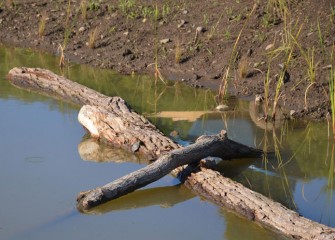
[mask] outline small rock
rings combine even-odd
[[[129,49],[125,49],[123,53],[122,54],[123,58],[124,57],[128,55],[132,54],[132,51]]]
[[[135,143],[134,143],[131,148],[132,152],[137,152],[139,150],[140,146],[140,141],[139,141]]]
[[[129,35],[129,31],[127,31],[123,33],[124,35],[128,36]]]
[[[183,12],[182,13],[186,15],[187,13],[188,15],[188,11],[187,10],[183,10]]]
[[[260,66],[262,64],[258,62],[255,62],[253,65],[254,68],[256,68]]]
[[[131,61],[133,61],[136,57],[132,54],[125,56],[126,60]]]
[[[215,109],[218,111],[225,111],[229,110],[229,107],[227,105],[221,104],[222,105],[218,105]]]
[[[214,74],[209,74],[209,78],[212,79],[217,79],[221,78],[221,73],[216,73]]]
[[[196,31],[199,33],[201,33],[205,31],[206,30],[202,27],[200,26],[196,28]]]
[[[261,104],[259,103],[263,102],[264,98],[259,94],[256,94],[255,97],[255,103],[257,104]]]
[[[274,46],[274,44],[270,44],[268,45],[267,45],[265,49],[266,51],[272,49]]]
[[[296,112],[295,110],[290,110],[290,116],[293,117],[295,117],[293,116],[297,113]]]
[[[250,57],[251,57],[251,56],[253,52],[253,50],[252,49],[248,49],[247,52],[247,56]]]
[[[165,44],[171,41],[169,38],[164,39],[160,40],[161,45],[162,44]]]
[[[143,18],[142,22],[144,23],[147,22],[147,18]]]
[[[177,27],[180,28],[187,23],[185,20],[181,20]]]
[[[79,32],[84,32],[85,31],[85,27],[80,27],[78,31]]]
[[[191,74],[191,76],[190,80],[195,81],[199,79],[201,77],[199,75],[195,74]]]

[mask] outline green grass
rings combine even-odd
[[[97,27],[89,33],[88,46],[90,49],[94,49],[96,46],[96,41],[98,36],[98,32],[99,32]]]
[[[95,11],[99,9],[100,7],[100,2],[96,0],[89,0],[88,7],[91,11]]]
[[[334,67],[335,67],[334,61],[335,63],[334,52],[334,47],[333,45],[331,56],[332,68],[330,69],[329,86],[329,95],[330,101],[331,115],[332,125],[333,135],[335,139],[335,71]]]
[[[64,29],[64,38],[62,46],[64,47],[64,49],[66,48],[72,33],[74,27],[77,21],[78,16],[79,12],[80,11],[74,11],[76,12],[74,16],[72,21],[70,23],[72,13],[71,12],[71,1],[69,0],[68,1],[66,12],[66,17]]]
[[[179,63],[178,64],[181,62],[182,52],[180,44],[180,42],[181,41],[177,40],[175,46],[175,63]]]
[[[334,188],[334,184],[335,166],[335,145],[333,142],[332,147],[332,151],[330,157],[329,171],[328,176],[328,182],[327,186],[328,188],[331,192],[330,196],[331,199],[332,198],[333,194],[332,195]]]
[[[324,40],[322,32],[320,22],[318,18],[317,24],[318,36],[321,49],[323,54],[325,54],[325,49]]]
[[[136,15],[135,8],[136,4],[135,0],[119,0],[119,2],[118,6],[121,11],[124,14],[130,17],[132,17]]]
[[[41,38],[43,37],[45,33],[45,29],[46,23],[47,18],[45,14],[42,14],[39,22],[38,33],[39,37]]]
[[[82,0],[80,3],[80,8],[82,19],[83,20],[85,21],[87,18],[87,0]]]
[[[230,77],[230,73],[232,66],[233,63],[235,62],[237,54],[238,54],[237,47],[238,44],[242,34],[248,22],[248,21],[253,14],[256,8],[256,4],[254,4],[254,5],[242,27],[236,39],[233,47],[228,65],[225,70],[220,84],[218,94],[218,98],[220,101],[224,99],[226,96],[228,88],[228,84]]]
[[[276,119],[277,109],[278,103],[280,98],[282,94],[281,89],[284,82],[285,75],[287,71],[287,65],[288,67],[292,58],[293,49],[292,48],[290,52],[288,55],[285,64],[284,62],[284,66],[281,71],[278,78],[276,86],[274,99],[273,102],[272,120],[274,121]]]
[[[217,31],[218,26],[223,16],[223,14],[221,14],[217,21],[210,29],[208,36],[208,40],[211,40],[214,36]]]
[[[158,8],[157,1],[156,2],[155,0],[156,4],[152,4],[148,3],[149,4],[141,5],[137,4],[135,0],[119,0],[118,5],[119,10],[126,16],[131,19],[142,18],[148,18],[152,20],[153,21],[155,21],[156,7]],[[157,19],[165,18],[171,13],[171,9],[169,4],[168,3],[164,3],[161,7],[158,12],[159,14]]]

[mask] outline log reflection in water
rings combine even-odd
[[[116,162],[114,163],[131,162],[141,164],[147,164],[148,162],[146,159],[123,149],[104,144],[93,138],[88,138],[79,143],[78,147],[78,151],[82,159],[87,161],[100,162]]]
[[[82,213],[91,214],[104,214],[113,211],[127,210],[131,209],[142,208],[156,205],[160,206],[164,208],[171,207],[179,203],[186,201],[195,197],[195,196],[192,192],[182,185],[181,184],[173,186],[161,187],[139,190],[114,200],[106,203],[94,208],[85,211]]]

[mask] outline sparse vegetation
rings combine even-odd
[[[126,15],[131,17],[136,15],[134,11],[135,7],[135,0],[119,0],[119,5],[118,5],[121,11]]]
[[[80,7],[82,19],[83,20],[85,21],[87,17],[87,0],[81,0],[80,5]]]
[[[90,10],[91,11],[95,11],[99,9],[100,7],[100,2],[96,0],[89,0],[88,7]]]
[[[59,66],[62,70],[64,68],[65,64],[65,56],[64,52],[65,48],[60,44],[59,45],[57,51],[58,52],[60,56],[59,62]]]
[[[335,58],[334,53],[335,55],[335,50],[334,46],[333,46],[331,54],[331,63],[332,63],[330,71],[329,82],[329,95],[330,101],[331,117],[333,134],[334,140],[335,138]]]
[[[238,68],[238,76],[240,79],[245,78],[247,77],[248,71],[248,62],[246,58],[245,57],[243,58],[239,61]]]
[[[45,32],[46,23],[47,17],[45,13],[43,13],[40,18],[38,31],[38,35],[41,39],[44,36]]]
[[[237,46],[241,37],[243,31],[250,18],[254,12],[256,8],[256,4],[254,4],[254,5],[248,16],[248,18],[243,25],[236,39],[231,53],[230,58],[228,65],[228,66],[225,70],[223,76],[218,92],[218,97],[219,99],[223,99],[226,95],[227,94],[228,84],[230,77],[230,72],[232,65],[236,60],[236,58],[238,54],[237,50]]]
[[[304,12],[304,7],[308,7],[308,3],[284,0],[256,1],[256,9],[251,2],[235,1],[213,1],[207,4],[187,1],[178,2],[168,0],[145,2],[147,1],[126,0],[104,1],[100,0],[52,1],[48,6],[32,3],[39,13],[45,12],[49,19],[45,25],[45,17],[40,15],[27,18],[24,13],[32,14],[27,6],[15,0],[3,0],[2,5],[2,14],[15,14],[15,18],[0,18],[0,25],[3,29],[3,37],[8,30],[14,34],[23,30],[29,41],[27,26],[20,26],[20,22],[33,23],[35,29],[38,25],[37,36],[45,40],[38,42],[55,53],[60,38],[64,39],[62,46],[81,62],[93,62],[97,65],[118,69],[127,73],[147,71],[147,67],[152,61],[158,76],[158,71],[174,62],[179,63],[180,71],[191,75],[186,82],[196,86],[205,85],[200,82],[210,79],[221,79],[220,96],[225,99],[228,90],[229,82],[232,81],[235,92],[242,95],[255,93],[267,96],[270,117],[273,113],[272,105],[283,105],[294,102],[290,95],[299,95],[306,112],[317,109],[312,98],[318,93],[319,105],[324,99],[328,88],[320,90],[325,84],[325,78],[330,64],[329,59],[335,15],[334,6],[321,3],[312,6],[320,8],[313,14]],[[85,55],[88,48],[95,48],[98,40],[101,48],[106,51],[96,52],[100,57],[90,56],[88,60]],[[99,37],[94,29],[95,25],[99,27]],[[168,43],[159,43],[165,39],[169,39]],[[284,72],[290,76],[287,81]],[[280,64],[285,70],[278,68]],[[79,15],[82,21],[77,21]],[[250,77],[246,77],[250,72]],[[282,77],[285,81],[281,82]]]
[[[88,46],[91,50],[92,49],[96,48],[96,43],[98,35],[98,31],[99,32],[97,27],[95,28],[89,33]]]

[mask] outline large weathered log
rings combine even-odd
[[[192,190],[219,205],[245,216],[250,219],[292,238],[301,239],[335,239],[335,229],[309,220],[286,208],[280,204],[276,203],[260,194],[256,193],[210,169],[200,169],[202,170],[190,175],[185,182],[185,185],[192,189]],[[164,139],[164,148],[160,145],[156,145],[152,148],[148,148],[149,156],[156,157],[169,149],[173,150],[180,147],[161,134],[153,125],[130,109],[121,98],[110,98],[66,79],[58,76],[49,71],[39,69],[15,68],[10,71],[8,75],[9,80],[15,85],[21,87],[37,91],[70,101],[82,105],[87,104],[104,108],[95,108],[99,110],[104,110],[112,113],[116,112],[117,116],[121,120],[125,122],[130,116],[129,127],[139,128],[148,127],[148,135],[154,134],[159,139]],[[143,141],[139,138],[135,141],[131,139],[118,140],[115,144],[124,144],[129,148],[136,149],[139,141],[140,145],[138,150],[145,149]],[[145,126],[135,124],[142,121]],[[100,138],[107,138],[99,135]],[[108,119],[107,115],[104,119]],[[153,139],[149,137],[145,139]]]
[[[162,153],[178,148],[179,146],[170,139],[166,137],[151,123],[144,117],[138,114],[130,108],[122,98],[118,97],[109,97],[75,82],[71,81],[48,70],[33,68],[20,68],[14,68],[10,70],[7,76],[11,83],[18,87],[34,91],[68,101],[80,105],[85,105],[100,106],[102,110],[98,116],[91,115],[91,120],[103,118],[110,122],[110,127],[115,130],[99,135],[100,139],[112,144],[130,150],[132,148],[150,159],[156,159]],[[98,137],[93,125],[84,122],[87,120],[79,114],[79,121],[87,128],[94,137]],[[86,108],[85,115],[90,115],[90,109]],[[140,148],[134,149],[137,144],[140,144]]]
[[[209,156],[224,159],[230,159],[238,157],[258,157],[261,155],[261,151],[255,150],[233,141],[226,138],[226,134],[221,134],[214,136],[207,136],[200,137],[196,143],[183,148],[176,149],[160,157],[153,163],[149,165],[103,186],[80,194],[77,199],[78,203],[77,205],[79,209],[89,209],[96,206],[129,193],[137,189],[147,185],[163,177],[168,174],[177,167],[197,162]]]
[[[315,222],[301,216],[297,213],[283,206],[283,205],[245,187],[239,183],[227,178],[222,177],[220,173],[208,169],[202,168],[201,171],[192,174],[185,183],[186,186],[191,187],[196,190],[197,193],[205,197],[213,202],[225,207],[246,217],[250,220],[260,223],[266,227],[293,239],[320,240],[324,239],[331,240],[335,240],[335,229]]]

